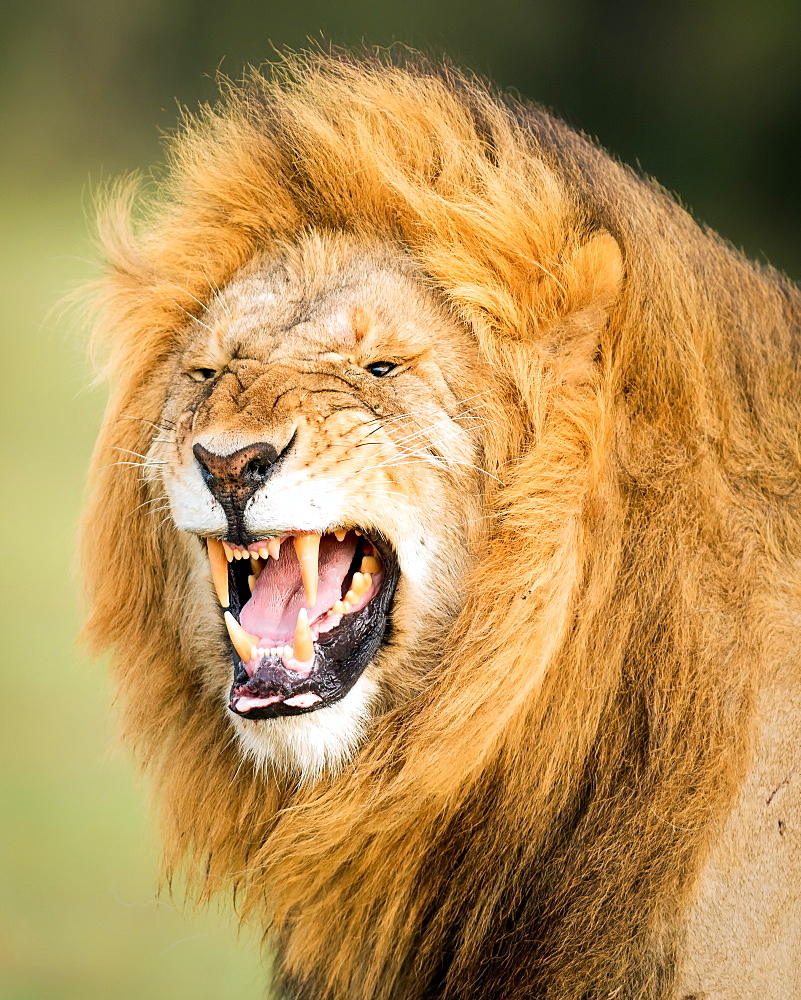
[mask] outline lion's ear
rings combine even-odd
[[[600,345],[600,337],[612,307],[618,298],[623,283],[625,269],[619,244],[608,231],[599,231],[574,250],[563,264],[562,274],[565,293],[563,314],[559,320],[545,332],[542,342],[543,347],[555,356],[555,365],[562,380],[571,383],[583,381],[592,372]]]

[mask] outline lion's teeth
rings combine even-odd
[[[301,575],[308,604],[312,608],[316,601],[318,585],[318,561],[320,538],[318,534],[311,533],[293,537],[293,542],[300,566]]]
[[[266,561],[269,557],[269,550],[267,545],[263,545],[258,549],[258,553],[261,559]]]
[[[341,601],[337,601],[332,607],[331,612],[335,614],[343,614],[347,613],[347,609],[345,604]]]
[[[224,541],[222,541],[223,550],[227,560],[229,563],[234,559],[233,551],[229,545]]]
[[[251,595],[254,591],[257,577],[253,574],[248,576],[248,585]]]
[[[366,556],[362,558],[360,569],[362,574],[374,574],[380,571],[381,567],[381,564],[378,559],[373,556]]]
[[[346,594],[344,600],[345,604],[350,606],[355,605],[358,599],[358,596],[352,588]]]
[[[295,632],[293,642],[294,658],[302,663],[310,661],[314,655],[314,648],[312,635],[309,624],[307,612],[305,608],[301,608],[298,613]]]
[[[336,538],[338,542],[343,542],[347,534],[346,528],[341,530],[337,530],[333,532],[333,533]]]
[[[372,581],[372,576],[368,572],[367,574],[356,572],[353,576],[351,590],[358,596],[360,596],[368,590]]]
[[[280,548],[282,539],[278,538],[273,538],[268,540],[267,545],[268,554],[275,560],[280,559]]]
[[[250,652],[253,647],[258,641],[258,637],[250,634],[240,625],[229,611],[224,612],[225,623],[232,643],[237,653],[244,662],[250,661]]]
[[[222,608],[227,608],[230,603],[228,579],[228,566],[223,543],[213,538],[207,538],[207,548],[213,584]]]
[[[252,646],[250,652],[250,661],[254,661],[258,658],[260,654],[260,650],[256,646]]]
[[[260,574],[263,568],[262,562],[257,558],[251,556],[250,560],[251,568],[253,574],[257,579]]]
[[[322,700],[320,696],[313,692],[305,692],[297,695],[285,700],[284,704],[291,707],[306,708]]]

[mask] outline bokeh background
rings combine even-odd
[[[135,169],[147,174],[161,160],[160,135],[175,127],[179,106],[214,99],[216,70],[237,78],[244,64],[268,61],[278,46],[303,47],[308,39],[381,46],[401,42],[449,56],[546,105],[678,194],[685,205],[751,255],[768,259],[797,279],[801,274],[799,155],[801,151],[801,3],[797,0],[689,0],[594,2],[585,0],[299,0],[5,0],[0,19],[2,360],[0,378],[3,555],[0,570],[5,620],[0,658],[0,997],[21,1000],[212,1000],[265,997],[265,975],[253,935],[239,934],[227,914],[187,912],[166,892],[158,893],[158,849],[146,808],[147,788],[138,783],[126,756],[114,750],[112,697],[102,663],[90,663],[75,642],[80,615],[73,549],[86,465],[105,399],[102,388],[91,388],[80,318],[67,325],[52,308],[68,290],[93,276],[90,228],[93,195],[108,179]]]

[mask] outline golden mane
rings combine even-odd
[[[314,54],[286,58],[269,79],[256,72],[186,124],[170,144],[169,176],[140,219],[134,185],[123,186],[106,202],[100,232],[109,270],[101,290],[99,330],[114,388],[95,459],[84,546],[91,605],[88,632],[97,646],[113,645],[125,736],[150,774],[162,809],[167,869],[184,866],[204,893],[233,888],[245,918],[262,920],[276,946],[276,980],[300,999],[667,997],[685,909],[717,826],[730,808],[750,762],[755,696],[787,553],[799,545],[798,501],[790,494],[798,476],[798,292],[776,273],[751,263],[698,225],[663,192],[542,111],[499,95],[474,78],[412,60],[397,66],[379,58]],[[310,229],[399,242],[446,297],[508,389],[490,404],[507,434],[486,442],[486,463],[504,482],[491,496],[483,551],[435,680],[409,702],[378,719],[350,768],[308,788],[265,778],[241,762],[215,691],[193,661],[189,633],[209,628],[194,618],[179,532],[144,515],[138,467],[113,463],[146,453],[166,389],[164,366],[178,328],[254,255]],[[583,356],[582,378],[558,367],[566,340]],[[180,617],[162,613],[165,594],[181,608]]]

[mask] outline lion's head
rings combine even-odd
[[[749,616],[761,498],[791,479],[794,442],[756,358],[752,330],[786,330],[791,293],[701,229],[663,194],[542,111],[500,97],[474,79],[420,64],[401,69],[371,58],[312,56],[289,59],[269,81],[258,74],[186,125],[172,143],[170,181],[142,216],[125,187],[107,203],[101,233],[108,260],[99,322],[114,387],[98,449],[84,541],[92,604],[89,631],[99,645],[113,645],[125,731],[162,793],[168,866],[188,856],[206,889],[232,884],[278,941],[277,976],[300,997],[369,998],[637,995],[669,983],[677,923],[715,824],[729,806],[747,761],[756,645]],[[750,484],[765,452],[746,401],[755,397],[771,423],[771,473]]]
[[[499,446],[507,429],[491,417],[499,409],[485,398],[504,390],[487,365],[480,362],[476,341],[420,269],[399,246],[332,234],[304,233],[294,244],[276,247],[237,272],[183,328],[171,358],[168,390],[145,465],[158,502],[166,492],[172,522],[192,539],[185,550],[192,562],[191,604],[208,623],[195,653],[243,745],[262,762],[316,774],[327,764],[340,765],[359,743],[368,719],[420,691],[441,653],[442,639],[462,604],[467,572],[477,552],[487,479],[497,481]],[[227,641],[209,644],[206,634],[226,621]]]

